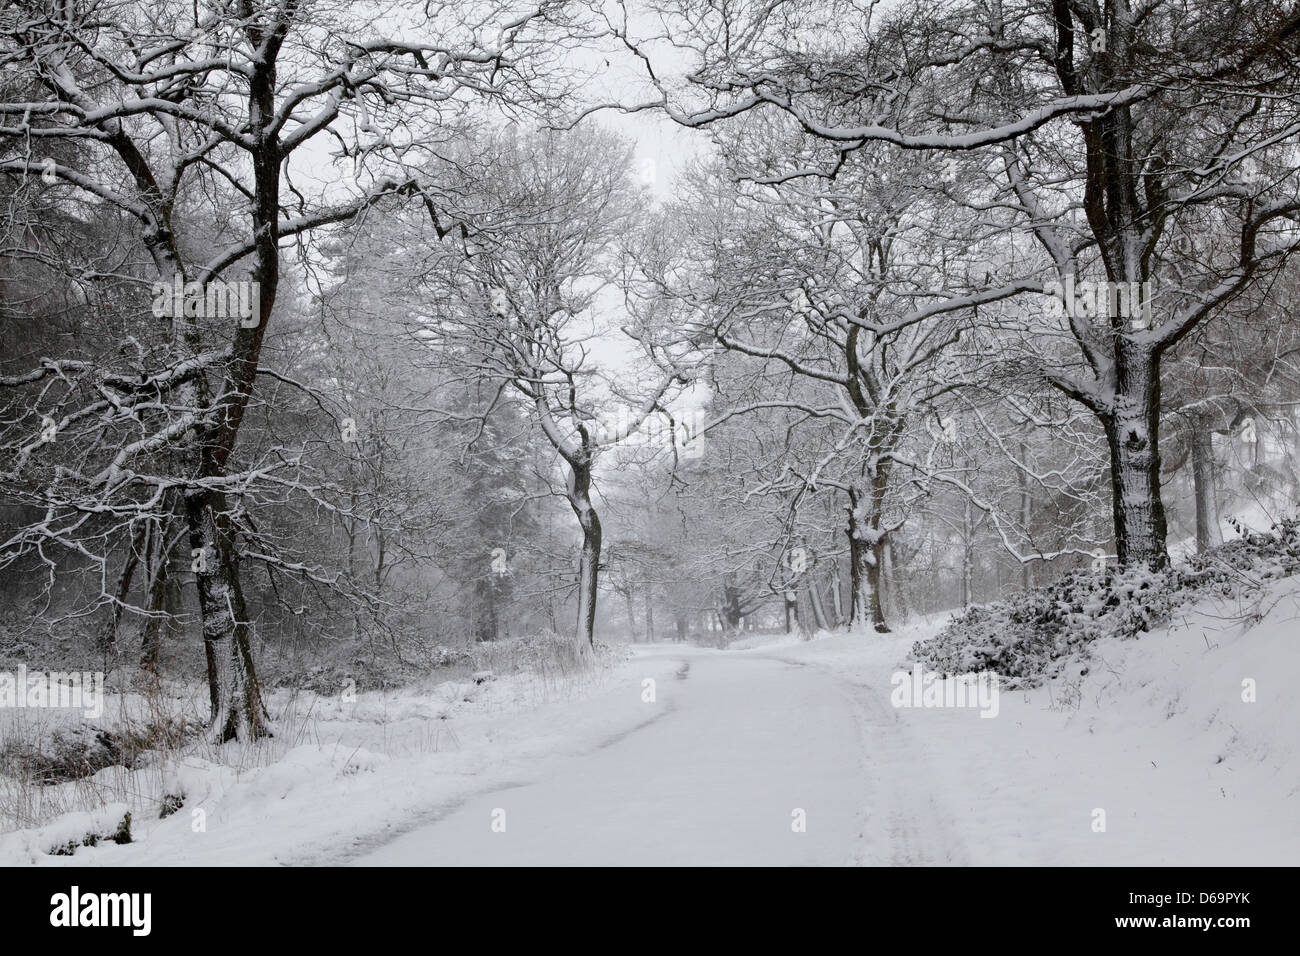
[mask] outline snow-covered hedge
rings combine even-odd
[[[1110,568],[1103,572],[1073,571],[1053,584],[959,613],[933,638],[913,644],[914,659],[949,675],[989,670],[1002,676],[1012,686],[1032,686],[1057,674],[1066,661],[1086,653],[1087,644],[1103,636],[1132,637],[1166,623],[1176,609],[1211,592],[1228,598],[1258,588],[1266,581],[1300,573],[1300,519],[1290,518],[1277,522],[1269,532],[1257,533],[1238,527],[1240,538],[1192,558],[1184,565],[1156,573],[1144,568],[1122,571]]]

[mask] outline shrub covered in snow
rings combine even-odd
[[[38,785],[45,786],[88,777],[107,767],[118,766],[133,769],[149,752],[175,748],[201,733],[202,725],[184,717],[160,717],[131,722],[112,729],[82,724],[25,727],[25,733],[18,733],[11,727],[0,728],[0,773]]]
[[[1050,585],[1020,593],[1008,599],[973,607],[955,616],[936,636],[913,645],[912,656],[917,660],[948,675],[988,670],[999,674],[1013,686],[1031,686],[1058,673],[1067,660],[1085,654],[1088,644],[1103,636],[1130,638],[1164,624],[1178,608],[1210,593],[1228,597],[1259,589],[1266,581],[1300,573],[1300,518],[1287,518],[1274,525],[1270,532],[1259,533],[1238,527],[1240,538],[1191,558],[1185,565],[1157,572],[1144,568],[1121,571],[1109,567],[1105,572],[1074,571]]]
[[[84,832],[71,839],[57,840],[48,852],[52,855],[63,856],[73,856],[80,847],[94,847],[105,841],[121,845],[132,842],[131,829],[131,813],[127,810],[115,824],[108,826],[102,824],[89,826]],[[116,808],[114,808],[113,817],[116,817]],[[97,816],[103,817],[102,813]]]

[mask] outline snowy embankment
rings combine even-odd
[[[911,668],[910,647],[933,627],[876,638],[837,636],[778,653],[823,669],[854,685],[867,705],[869,761],[879,769],[874,834],[881,863],[891,856],[890,801],[908,827],[926,837],[929,861],[1003,865],[1293,865],[1300,856],[1300,723],[1292,697],[1300,690],[1300,578],[1278,581],[1251,599],[1206,599],[1178,613],[1171,625],[1130,640],[1107,638],[1090,644],[1091,659],[1071,664],[1055,679],[1033,690],[1000,692],[996,717],[983,718],[977,708],[895,708],[888,703],[892,673]]]

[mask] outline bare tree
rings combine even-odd
[[[1071,323],[1082,366],[1063,372],[1046,361],[1037,366],[1043,378],[1092,410],[1109,438],[1115,533],[1120,563],[1166,564],[1166,521],[1159,491],[1160,364],[1165,353],[1295,249],[1289,232],[1297,211],[1295,178],[1276,157],[1296,136],[1293,57],[1300,38],[1300,13],[1274,5],[1208,3],[1136,5],[1128,2],[954,4],[936,11],[910,4],[880,15],[871,3],[838,11],[835,28],[811,34],[815,7],[781,2],[752,9],[683,1],[671,6],[673,40],[693,48],[699,59],[676,86],[656,67],[653,38],[637,36],[627,16],[610,19],[610,33],[642,63],[659,97],[623,108],[663,110],[677,122],[699,128],[719,126],[756,112],[781,116],[802,134],[809,148],[790,151],[784,161],[742,171],[759,183],[778,183],[812,175],[835,176],[852,153],[893,147],[954,155],[1004,145],[1017,158],[1007,166],[1019,213],[1048,254],[1062,286],[1084,281],[1083,252],[1111,289],[1144,288],[1171,239],[1190,234],[1208,217],[1231,218],[1235,237],[1200,258],[1202,269],[1182,280],[1150,329],[1133,330],[1126,314],[1109,315],[1105,323]],[[1077,176],[1088,234],[1078,245],[1036,184],[1059,198],[1062,177]],[[1237,175],[1247,160],[1265,173],[1244,183]],[[1061,135],[1061,118],[1075,123],[1077,136]]]
[[[463,188],[477,199],[481,213],[469,218],[463,242],[431,260],[424,273],[432,315],[411,327],[412,337],[428,346],[436,361],[451,361],[456,375],[495,385],[489,396],[511,389],[530,406],[533,422],[563,464],[562,496],[577,520],[582,538],[577,578],[579,649],[586,654],[593,644],[603,531],[594,498],[595,465],[602,450],[624,441],[659,410],[680,374],[663,348],[661,331],[624,312],[619,319],[608,314],[619,306],[614,290],[620,241],[635,227],[637,200],[630,176],[628,148],[607,134],[562,135],[506,133],[487,137],[472,148],[484,166]],[[596,342],[612,334],[643,346],[654,379],[642,386],[621,381],[597,367],[591,356]]]
[[[261,368],[260,356],[281,285],[283,244],[357,215],[383,196],[399,192],[428,193],[403,172],[403,157],[472,100],[510,102],[541,81],[527,64],[533,24],[558,22],[550,8],[508,12],[487,8],[482,19],[432,7],[411,25],[419,41],[393,41],[371,29],[360,30],[331,3],[246,1],[205,11],[186,3],[73,5],[25,2],[7,6],[3,68],[17,78],[0,110],[6,120],[0,169],[20,178],[39,170],[92,200],[115,206],[132,218],[153,267],[154,298],[170,331],[170,348],[150,366],[104,378],[89,405],[61,407],[55,428],[83,427],[102,412],[136,421],[143,402],[164,411],[142,435],[116,449],[105,467],[88,476],[76,493],[48,492],[55,510],[70,512],[72,525],[106,509],[148,514],[159,512],[170,488],[182,493],[202,617],[216,740],[267,734],[253,662],[237,545],[240,492],[278,466],[237,462],[237,442]],[[341,145],[339,158],[352,162],[358,186],[308,197],[291,179],[320,141],[331,137]],[[50,392],[44,384],[88,376],[94,367],[50,358],[30,373],[7,377],[4,384]],[[242,282],[250,292],[222,327],[204,323],[225,291]],[[48,523],[9,543],[21,549],[46,536],[80,549],[71,529],[55,532]],[[62,141],[84,148],[92,155],[84,164],[64,164],[42,149]],[[175,465],[159,474],[141,474],[138,463],[162,453]],[[225,237],[214,245],[190,245],[206,226]],[[20,470],[44,443],[15,447]]]

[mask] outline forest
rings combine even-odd
[[[204,686],[206,732],[215,743],[275,734],[269,689],[304,686],[325,694],[389,687],[505,649],[584,667],[616,645],[664,642],[726,647],[751,635],[849,630],[865,642],[921,619],[1010,599],[1076,576],[1155,575],[1224,544],[1227,524],[1285,517],[1297,497],[1300,262],[1300,9],[1275,0],[489,0],[365,3],[318,0],[16,0],[0,7],[0,658],[53,670],[102,671],[121,689],[174,679]]]

